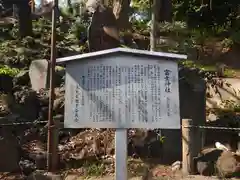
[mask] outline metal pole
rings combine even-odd
[[[50,78],[49,83],[50,81],[49,99],[49,103],[48,122],[48,143],[47,147],[48,153],[47,164],[48,172],[52,172],[56,171],[56,164],[55,164],[57,156],[56,155],[57,152],[56,145],[58,143],[54,142],[54,132],[55,124],[53,120],[53,103],[55,98],[54,87],[55,68],[56,60],[56,24],[57,16],[56,18],[57,12],[58,0],[54,0],[53,4],[52,15],[52,28],[51,47],[51,58],[49,63],[50,69]]]
[[[115,180],[127,180],[128,178],[127,161],[127,129],[116,129],[115,136]]]

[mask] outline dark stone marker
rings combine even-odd
[[[108,27],[117,29],[117,22],[115,17],[112,11],[112,9],[105,7],[99,6],[94,13],[92,19],[91,25],[89,26],[88,33],[89,49],[91,52],[103,50],[108,49],[115,48],[120,46],[120,41],[112,37],[105,33],[103,27]]]

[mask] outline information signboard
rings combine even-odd
[[[94,60],[83,60],[76,63],[68,64],[66,71],[65,116],[64,126],[67,128],[84,128],[88,127],[95,128],[151,128],[174,129],[180,129],[179,99],[178,76],[178,66],[176,61],[163,59],[159,60],[148,58],[129,56],[121,56],[115,57],[111,56],[102,58],[100,61]]]

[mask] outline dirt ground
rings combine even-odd
[[[185,177],[179,176],[181,175],[176,175],[175,177],[169,176],[171,177],[167,176],[155,177],[150,177],[145,179],[142,177],[130,177],[129,180],[220,180],[219,178],[215,177],[209,177],[197,175],[192,175]],[[115,179],[114,175],[105,176],[99,177],[84,177],[78,174],[68,174],[61,179],[64,180],[115,180]],[[21,178],[21,176],[15,174],[14,176],[13,174],[11,175],[4,176],[0,175],[0,179],[3,180],[22,180],[25,178]],[[230,178],[232,179],[227,179],[230,180],[240,180],[236,178]]]
[[[182,177],[178,176],[174,178],[172,177],[166,177],[168,176],[162,177],[157,177],[147,179],[149,180],[219,180],[219,178],[215,177],[208,177],[197,175],[191,175],[193,176]],[[71,175],[67,177],[63,180],[86,180],[84,179],[91,180],[115,180],[114,176],[99,177],[88,177],[84,178],[78,177],[74,175]],[[141,177],[133,177],[128,180],[145,180]],[[232,180],[238,180],[235,178],[231,178],[233,179],[229,179]]]

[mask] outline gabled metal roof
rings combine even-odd
[[[187,59],[187,55],[177,54],[172,53],[156,52],[152,51],[142,50],[127,48],[112,48],[114,49],[110,49],[94,52],[88,53],[76,55],[60,58],[59,58],[55,61],[58,63],[63,63],[75,60],[81,60],[90,58],[95,57],[108,55],[115,54],[125,54],[134,56],[135,55],[140,56],[159,57],[164,57],[171,60]]]

